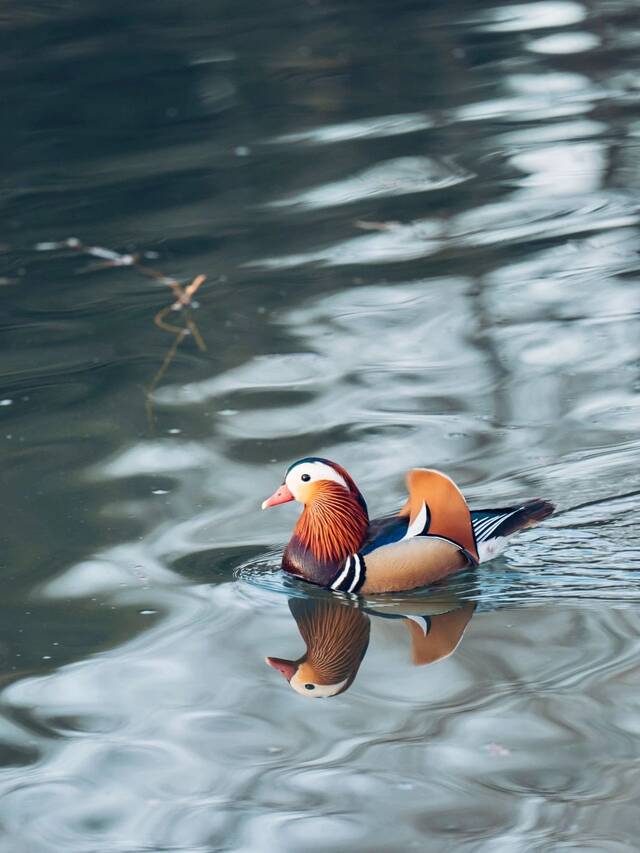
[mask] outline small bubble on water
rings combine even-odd
[[[177,428],[170,428],[169,430],[168,428],[168,433],[172,435],[176,435],[181,433],[181,429]]]
[[[144,609],[139,611],[138,610],[139,615],[153,615],[157,613],[157,610],[149,609]]]
[[[155,495],[164,495],[168,494],[168,490],[160,489],[155,489],[151,492]]]
[[[52,659],[50,655],[44,655],[43,657],[42,655],[42,660],[50,660]]]
[[[235,155],[239,157],[245,157],[249,156],[251,152],[249,147],[245,146],[237,146],[234,150]]]
[[[5,398],[1,400],[0,401],[0,406],[9,406],[13,404],[13,400],[10,398]]]
[[[234,409],[224,409],[218,411],[218,414],[224,416],[232,416],[238,414],[238,410]]]

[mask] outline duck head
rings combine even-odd
[[[357,552],[365,537],[369,523],[366,503],[350,475],[343,467],[332,461],[318,457],[306,457],[292,464],[287,471],[282,485],[261,504],[264,509],[295,500],[301,503],[304,508],[285,553],[284,563],[286,569],[315,582],[323,583],[335,568],[350,554]]]
[[[260,505],[263,510],[273,506],[295,500],[307,507],[330,495],[338,496],[345,492],[357,501],[363,510],[367,511],[366,504],[354,481],[346,470],[337,463],[321,457],[306,457],[291,464],[287,470],[283,484]]]
[[[266,662],[283,675],[296,692],[309,698],[322,698],[339,695],[352,685],[368,645],[370,625],[369,618],[360,610],[332,600],[290,599],[289,607],[307,648],[305,654],[293,661],[281,658],[267,657]]]

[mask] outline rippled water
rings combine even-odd
[[[9,5],[0,16],[3,79],[0,410],[4,492],[1,620],[0,849],[8,853],[176,851],[560,851],[638,850],[640,537],[635,519],[640,494],[639,9],[635,0],[416,3],[212,2],[88,1]],[[404,470],[422,463],[447,470],[477,507],[541,495],[558,503],[558,515],[519,538],[502,559],[430,591],[352,602],[282,577],[277,562],[296,516],[292,507],[258,511],[291,460],[315,452],[338,460],[352,472],[376,514],[402,501]],[[266,655],[295,660],[326,626],[351,650],[347,690],[324,702],[308,702],[263,662]],[[131,265],[106,267],[74,248],[34,248],[71,237],[127,255],[184,284],[206,274],[191,315],[201,335],[184,336],[173,354],[174,335],[153,321],[176,298],[165,282]],[[168,311],[159,320],[181,324],[186,314]]]

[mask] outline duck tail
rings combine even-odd
[[[549,501],[541,499],[532,499],[520,505],[496,509],[485,509],[471,512],[474,533],[481,558],[481,562],[494,556],[502,550],[504,539],[521,530],[533,527],[551,515],[555,509],[555,505]],[[501,547],[497,545],[499,539]]]
[[[552,515],[555,510],[555,506],[552,502],[541,499],[533,499],[524,503],[521,507],[515,508],[514,514],[505,520],[505,525],[499,535],[510,535],[519,530],[533,527],[548,517]]]

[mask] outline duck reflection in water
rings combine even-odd
[[[317,599],[290,598],[289,607],[306,647],[305,653],[296,660],[273,657],[267,657],[266,662],[281,673],[297,693],[312,698],[336,696],[348,689],[354,680],[369,645],[371,618],[401,620],[406,626],[409,636],[412,660],[415,665],[424,665],[436,662],[452,653],[458,645],[477,605],[471,602],[455,602],[434,607],[430,615],[402,613],[392,609],[377,610],[370,607],[361,609],[335,598]],[[402,610],[407,610],[410,605],[408,601]]]

